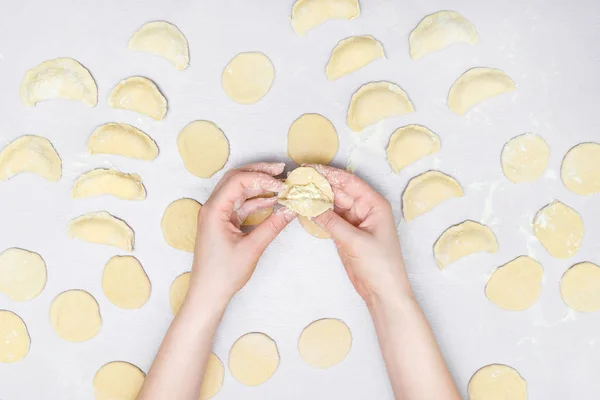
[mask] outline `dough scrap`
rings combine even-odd
[[[167,207],[161,221],[161,228],[166,242],[173,248],[193,253],[196,239],[198,215],[202,205],[195,200],[187,198],[181,198],[170,203]]]
[[[333,81],[351,73],[367,65],[378,58],[386,58],[382,44],[371,35],[362,35],[360,36],[353,36],[340,41],[333,50],[326,68],[326,75],[329,81]]]
[[[134,256],[114,256],[106,263],[103,274],[102,281],[102,289],[107,298],[115,305],[124,309],[137,309],[141,307],[146,303],[150,296],[151,290],[151,284],[140,262]]]
[[[135,400],[145,380],[145,374],[136,366],[130,363],[121,361],[113,361],[102,366],[96,373],[93,381],[94,391],[95,400]]]
[[[18,248],[9,248],[0,253],[0,291],[7,295],[11,300],[20,302],[31,300],[40,294],[46,285],[47,277],[46,265],[42,257],[37,253]]]
[[[566,271],[563,276],[560,283],[560,291],[562,299],[570,308],[579,312],[591,312],[600,311],[600,266],[589,262],[583,262],[573,266]]]
[[[43,137],[34,135],[25,135],[18,138],[5,147],[0,154],[0,181],[7,180],[16,175],[22,172],[28,172],[36,174],[52,182],[56,182],[60,180],[62,175],[62,162],[58,154],[49,140]]]
[[[308,233],[317,238],[322,239],[330,239],[331,235],[308,217],[300,216],[299,215],[298,220],[301,225]]]
[[[168,110],[167,100],[160,91],[154,82],[147,78],[138,76],[134,76],[125,79],[118,83],[116,87],[111,92],[108,99],[108,104],[110,108],[115,108],[133,111],[150,117],[156,120],[163,120]]]
[[[0,310],[0,363],[10,363],[18,361],[24,358],[28,353],[30,345],[30,337],[26,326],[21,318],[16,314],[7,310]]]
[[[417,161],[426,156],[439,151],[440,147],[440,140],[438,136],[427,128],[420,125],[409,125],[398,128],[391,136],[387,149],[387,156],[388,162],[394,173],[398,173],[404,168],[410,164]]]
[[[568,151],[563,160],[561,168],[561,177],[564,184],[567,189],[577,194],[585,196],[593,194],[600,193],[600,144],[596,143],[582,143],[575,146]]]
[[[514,183],[532,182],[541,177],[548,164],[550,153],[550,148],[541,136],[531,133],[526,133],[513,138],[506,143],[502,151],[501,157],[501,161],[503,172],[507,179]]]
[[[57,295],[53,301],[50,308],[50,320],[53,330],[63,339],[72,342],[84,342],[94,337],[100,330],[102,323],[102,319],[97,302],[93,296],[87,292],[82,290],[68,290]]]
[[[265,220],[273,213],[274,209],[273,206],[265,209],[259,210],[251,214],[242,222],[241,226],[253,226],[257,225],[261,223]],[[254,197],[255,198],[269,198],[274,197],[274,193],[268,192]]]
[[[250,386],[257,386],[265,382],[274,374],[278,367],[279,363],[279,353],[275,341],[265,334],[254,332],[241,336],[233,345],[229,354],[229,369],[233,377],[241,383]]]
[[[403,210],[403,214],[406,221],[411,221],[417,217],[426,213],[434,208],[441,203],[452,198],[463,197],[464,193],[461,186],[455,179],[450,176],[438,171],[428,171],[410,180],[402,196]]]
[[[134,246],[134,231],[122,220],[117,218],[105,211],[91,212],[80,216],[71,220],[68,226],[68,234],[70,238],[77,238],[92,243],[113,246],[131,252]]]
[[[352,96],[347,115],[347,122],[350,129],[357,132],[362,131],[367,127],[376,123],[381,120],[395,116],[410,113],[415,111],[412,103],[408,96],[400,87],[393,83],[385,81],[371,82],[360,87]]]
[[[157,145],[147,134],[135,127],[124,123],[107,123],[95,129],[90,138],[88,144],[88,150],[90,154],[114,154],[137,159],[150,161],[156,158],[159,152]]]
[[[472,68],[461,75],[452,86],[448,94],[447,103],[450,109],[458,115],[464,115],[473,106],[487,99],[516,90],[516,84],[509,76],[499,69],[487,68]]]
[[[184,163],[185,168],[194,175],[200,178],[209,178],[224,167],[229,157],[229,143],[223,132],[213,122],[198,120],[190,123],[183,128],[178,137],[177,141],[178,149]]]
[[[139,175],[135,174],[130,174],[111,169],[95,169],[80,176],[75,183],[71,192],[71,198],[80,198],[97,197],[106,194],[125,200],[142,200],[146,198],[146,191]]]
[[[225,372],[224,367],[220,359],[212,351],[209,356],[200,392],[199,400],[207,400],[217,394],[220,390],[222,386]]]
[[[26,106],[31,107],[35,106],[37,102],[47,100],[60,98],[64,99],[81,101],[86,105],[93,108],[97,103],[98,93],[96,83],[88,70],[77,61],[71,58],[57,58],[50,60],[44,61],[32,69],[28,70],[21,84],[20,91],[20,95],[23,102]]]
[[[303,36],[311,29],[329,20],[336,19],[342,19],[351,20],[357,18],[360,14],[360,6],[358,0],[297,0],[293,6],[291,18],[292,27],[298,35]]]
[[[166,21],[152,21],[145,24],[133,34],[128,43],[128,48],[132,50],[150,53],[154,54],[165,59],[173,64],[177,70],[185,70],[189,65],[189,48],[187,39],[178,27]]]
[[[278,202],[302,216],[311,217],[315,217],[321,214],[327,210],[333,208],[334,194],[328,181],[314,169],[309,167],[299,167],[292,171],[288,176],[286,182],[286,189],[278,194]]]
[[[559,201],[555,200],[541,209],[536,215],[533,222],[534,233],[540,242],[553,257],[564,259],[574,256],[579,250],[582,244],[584,233],[584,226],[583,221],[579,214],[573,209]]]
[[[304,361],[312,367],[321,369],[328,368],[343,361],[351,349],[352,341],[352,336],[349,328],[342,320],[327,318],[312,322],[303,331],[299,339],[298,346],[300,355]]]
[[[469,382],[467,391],[469,400],[527,400],[527,383],[516,370],[509,366],[498,364],[492,364],[481,368],[474,374]]]
[[[518,311],[524,310],[532,306],[538,298],[541,290],[541,285],[544,271],[542,265],[535,260],[527,256],[520,256],[495,270],[488,280],[485,291],[488,299],[497,306],[505,310]]]
[[[434,253],[436,261],[440,270],[452,263],[471,254],[481,252],[495,253],[499,250],[497,240],[492,230],[488,226],[469,220],[467,220],[459,224],[452,226],[442,233],[434,245]]]
[[[269,91],[275,78],[275,69],[271,61],[265,54],[258,52],[249,52],[245,53],[241,53],[232,58],[225,68],[222,75],[222,86],[227,96],[237,103],[244,104],[252,104],[257,102],[265,96]]]
[[[291,124],[288,133],[288,156],[295,162],[300,165],[305,164],[329,164],[333,159],[338,151],[339,141],[336,130],[332,123],[326,118],[318,114],[303,114]]]
[[[466,18],[459,13],[454,11],[438,11],[423,18],[410,34],[409,38],[410,52],[411,58],[415,60],[423,57],[432,52],[440,50],[458,43],[465,43],[470,45],[474,45],[479,41],[479,36],[473,24]]]
[[[182,305],[188,290],[191,273],[189,272],[185,272],[177,277],[172,283],[170,287],[169,297],[170,305],[173,315],[177,314]]]

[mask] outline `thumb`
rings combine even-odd
[[[330,209],[312,220],[328,232],[337,243],[346,243],[360,232],[357,228],[348,222],[332,210]]]
[[[296,213],[284,207],[282,207],[273,213],[265,220],[255,227],[253,231],[249,233],[245,240],[250,248],[247,250],[254,253],[262,254],[266,248],[275,238],[297,215]]]

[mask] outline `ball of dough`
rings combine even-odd
[[[4,293],[13,301],[26,301],[32,299],[40,294],[45,286],[47,278],[46,266],[44,261],[39,254],[18,248],[9,248],[0,254],[0,291]]]
[[[590,262],[584,262],[575,265],[565,272],[560,283],[560,288],[561,296],[566,304],[571,308],[580,312],[591,312],[600,311],[600,267]]]
[[[114,304],[119,307],[126,309],[136,309],[142,307],[147,301],[150,295],[151,289],[151,284],[140,262],[134,256],[113,256],[107,263],[104,270],[102,281],[102,288],[107,298]]]
[[[145,380],[145,374],[136,366],[127,362],[115,361],[106,364],[99,369],[96,374],[93,381],[94,391],[95,400],[135,400]]]
[[[288,131],[288,156],[298,164],[301,165],[306,163],[317,164],[328,164],[332,161],[338,150],[339,142],[336,130],[332,123],[326,118],[318,114],[304,114],[293,122]]]
[[[21,318],[13,312],[5,310],[0,310],[0,362],[5,363],[9,363],[18,361],[24,358],[28,353],[30,345],[30,338],[26,326]]]
[[[541,177],[548,164],[550,153],[550,148],[541,136],[531,133],[527,133],[513,138],[506,143],[502,151],[501,157],[501,161],[503,172],[507,179],[514,183],[531,182]]]
[[[562,180],[567,189],[579,195],[590,195],[600,192],[600,144],[596,143],[582,143],[569,150],[562,162],[561,173]]]
[[[278,202],[302,216],[311,217],[315,217],[321,214],[327,210],[333,208],[334,195],[330,185],[326,178],[319,174],[315,169],[308,167],[300,167],[290,173],[286,181],[286,189],[278,194]]]
[[[161,228],[166,242],[173,248],[193,253],[196,239],[198,214],[201,208],[201,204],[192,199],[187,198],[183,198],[172,202],[165,210],[161,223]]]
[[[209,178],[224,167],[229,157],[229,143],[223,132],[214,123],[207,121],[193,121],[183,128],[178,137],[177,143],[179,152],[183,160],[185,168],[194,175],[200,178]]]
[[[265,54],[258,52],[249,52],[245,53],[241,53],[232,58],[225,68],[222,75],[222,85],[226,95],[236,102],[242,104],[252,104],[257,102],[268,93],[273,83],[275,76],[275,70],[271,61]]]
[[[301,225],[308,233],[317,238],[324,239],[330,239],[331,235],[325,230],[318,225],[309,218],[302,216],[298,216],[298,220]]]
[[[583,221],[579,214],[573,209],[558,201],[554,201],[540,210],[535,217],[534,222],[534,234],[545,248],[553,257],[560,258],[568,258],[574,256],[580,249],[584,235],[584,228]]]
[[[229,354],[229,369],[233,377],[241,383],[250,386],[257,386],[265,382],[274,374],[278,367],[279,363],[279,355],[276,343],[266,334],[253,332],[246,334],[239,338],[233,345]]]
[[[543,269],[542,265],[533,259],[527,256],[521,256],[496,269],[489,279],[485,288],[486,295],[490,301],[499,307],[507,310],[516,311],[524,310],[533,305],[539,296],[541,289],[541,284],[543,276]]]
[[[175,316],[182,305],[188,290],[191,273],[187,272],[180,275],[175,279],[171,285],[170,290],[169,297],[171,310]]]
[[[50,320],[52,327],[55,331],[62,339],[73,342],[81,342],[86,341],[94,337],[100,329],[102,322],[98,304],[93,296],[87,292],[82,290],[68,290],[58,295],[53,301],[50,308]]]
[[[303,331],[299,339],[298,346],[299,352],[302,358],[306,363],[315,368],[328,368],[343,361],[349,352],[352,344],[352,338],[350,330],[342,320],[328,318],[315,321],[308,325]]]
[[[469,400],[527,400],[527,383],[516,370],[506,365],[492,364],[479,369],[473,376],[469,382],[467,391]]]
[[[208,359],[204,376],[200,392],[199,400],[206,400],[212,397],[218,393],[222,386],[224,377],[224,367],[221,361],[215,354],[211,352]]]

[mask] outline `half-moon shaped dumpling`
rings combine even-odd
[[[494,253],[498,251],[498,244],[495,236],[491,229],[485,225],[472,221],[468,220],[453,226],[444,231],[434,245],[434,252],[435,258],[440,269],[468,255],[479,252],[483,252]]]
[[[134,244],[134,231],[122,220],[117,218],[105,211],[93,212],[77,217],[71,220],[68,226],[68,235],[72,238],[77,238],[92,243],[99,244],[103,244],[116,247],[126,251],[132,251]]]
[[[169,61],[179,70],[185,70],[189,65],[189,48],[187,39],[178,27],[166,21],[153,21],[145,24],[133,34],[128,43],[128,48],[132,50],[151,53],[161,57]]]
[[[122,123],[107,123],[97,128],[92,134],[88,143],[88,151],[92,154],[114,154],[132,158],[150,161],[157,157],[159,151],[155,142],[146,134],[134,126]]]
[[[162,120],[165,116],[167,112],[167,101],[154,82],[144,77],[134,76],[122,80],[111,92],[108,99],[109,107],[123,109],[137,112],[148,116],[156,120]]]
[[[24,172],[28,172],[36,174],[52,182],[59,181],[62,175],[62,163],[59,156],[49,140],[43,137],[32,135],[26,135],[18,138],[4,148],[0,154],[0,181],[9,179],[15,175]]]
[[[360,6],[358,0],[297,0],[293,6],[291,20],[293,29],[302,37],[311,29],[331,19],[343,19],[352,20],[360,15]]]
[[[397,173],[405,167],[414,162],[426,156],[436,152],[440,149],[440,141],[438,135],[421,125],[409,125],[397,129],[391,136],[387,149],[387,154],[388,162],[393,171]]]
[[[333,50],[329,61],[326,67],[326,76],[331,81],[335,80],[351,73],[367,65],[378,58],[386,58],[382,44],[372,36],[368,35],[361,36],[353,36],[340,41]]]
[[[71,198],[78,198],[97,197],[106,194],[111,195],[124,200],[142,200],[146,198],[146,191],[139,175],[125,173],[112,169],[95,169],[80,176],[75,183],[71,193]]]
[[[428,171],[410,180],[402,196],[403,210],[403,214],[406,221],[410,221],[421,215],[426,213],[442,202],[448,199],[465,196],[462,188],[456,180],[450,176],[438,171]]]
[[[451,87],[447,100],[447,104],[452,111],[459,115],[463,115],[473,106],[487,99],[516,90],[516,86],[514,82],[509,76],[499,69],[487,68],[472,68],[459,77]]]

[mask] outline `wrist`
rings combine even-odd
[[[182,305],[180,312],[184,312],[195,316],[195,318],[209,320],[216,320],[220,321],[231,299],[232,298],[225,293],[220,293],[212,288],[197,287],[191,283],[189,287],[188,292]]]

